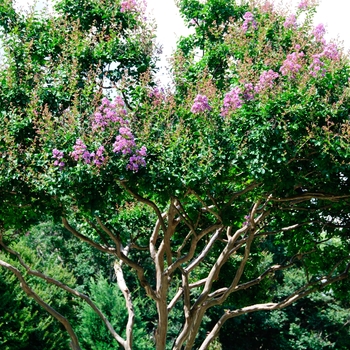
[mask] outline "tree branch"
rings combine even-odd
[[[200,350],[204,350],[208,349],[209,345],[216,336],[223,325],[228,319],[239,316],[243,314],[259,311],[269,311],[273,310],[282,309],[288,306],[298,300],[318,290],[322,290],[328,285],[333,283],[344,279],[348,277],[348,272],[350,267],[350,263],[344,271],[344,272],[335,277],[324,280],[320,280],[316,282],[307,284],[281,301],[276,303],[269,303],[257,304],[245,307],[235,310],[227,310],[214,327],[210,333],[209,333],[199,349]]]
[[[136,199],[141,202],[146,204],[152,208],[155,212],[157,216],[163,231],[164,232],[166,232],[166,228],[165,223],[163,219],[162,215],[159,209],[156,204],[152,201],[142,197],[134,192],[129,188],[126,185],[125,181],[120,181],[121,186],[130,194]]]
[[[19,262],[24,268],[27,272],[29,274],[45,280],[47,283],[52,284],[81,299],[85,301],[95,312],[100,318],[103,322],[116,341],[120,344],[125,348],[125,340],[115,331],[113,327],[108,320],[96,305],[92,301],[88,296],[73,289],[63,283],[44,274],[36,270],[32,270],[24,261],[19,253],[13,250],[7,246],[2,242],[0,242],[1,246],[12,255],[16,256]]]
[[[27,283],[19,270],[10,264],[0,259],[0,266],[5,268],[14,273],[15,277],[20,281],[20,285],[24,292],[30,297],[34,299],[37,303],[62,324],[68,333],[71,339],[70,347],[74,350],[81,350],[77,337],[68,320],[54,309],[46,303],[31,289]]]
[[[110,254],[115,254],[116,250],[115,248],[107,247],[101,245],[95,242],[89,238],[83,235],[70,226],[66,218],[62,217],[62,222],[65,228],[70,232],[76,237],[80,239],[82,241],[87,243],[91,246],[95,248],[100,251]]]
[[[117,280],[118,285],[125,299],[126,307],[128,311],[128,321],[126,327],[126,335],[125,350],[132,350],[133,336],[132,338],[135,315],[130,291],[126,284],[126,283],[122,269],[122,261],[115,261],[114,268]],[[129,248],[127,245],[123,250],[124,255],[127,256]]]
[[[101,221],[99,217],[96,217],[98,223],[101,227],[103,231],[105,231],[108,235],[108,236],[112,238],[116,245],[115,253],[118,257],[120,259],[125,263],[131,268],[135,270],[142,287],[144,288],[146,292],[153,300],[157,300],[157,297],[154,291],[150,285],[150,284],[146,278],[144,273],[144,269],[138,264],[133,261],[124,254],[122,245],[118,237],[115,236]]]

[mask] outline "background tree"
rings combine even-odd
[[[101,96],[97,72],[89,69],[81,84],[74,84],[67,94],[69,102],[62,111],[57,103],[50,104],[35,98],[51,88],[41,81],[32,87],[30,97],[19,110],[14,103],[2,109],[2,162],[0,166],[0,187],[3,194],[1,217],[4,228],[24,228],[47,218],[61,219],[64,226],[71,234],[113,259],[117,282],[124,296],[128,313],[124,337],[114,329],[94,303],[84,295],[43,275],[36,275],[87,301],[104,322],[114,339],[125,349],[132,348],[135,313],[132,292],[141,286],[158,312],[154,335],[156,349],[207,349],[227,320],[258,311],[280,310],[313,293],[320,291],[327,293],[336,281],[340,285],[348,277],[349,263],[349,69],[348,58],[334,42],[325,42],[323,25],[313,28],[311,22],[314,5],[309,1],[301,1],[295,14],[279,13],[269,2],[237,4],[233,1],[208,0],[205,4],[194,0],[178,2],[185,19],[199,27],[191,38],[181,41],[173,63],[174,89],[166,91],[153,85],[151,71],[146,72],[126,89],[129,73],[117,86],[122,95],[111,101]],[[64,324],[71,338],[73,350],[81,348],[68,319],[63,319],[37,298],[40,303]],[[130,0],[117,5],[117,11],[133,18],[140,13],[135,2]],[[18,69],[9,61],[2,74],[10,92],[16,95],[10,83],[8,71],[17,73]],[[277,293],[273,288],[286,275],[293,283],[282,293]],[[1,265],[14,273],[24,283],[24,275],[2,260]],[[1,244],[4,249],[18,257],[5,236]],[[203,326],[208,314],[213,328],[205,335]],[[80,39],[65,52],[80,50]],[[168,332],[174,323],[179,332],[173,338]],[[195,53],[198,48],[203,51],[203,58],[195,60]],[[35,273],[22,261],[22,265],[30,275]],[[134,280],[126,278],[128,271],[133,271]],[[292,271],[299,277],[293,281],[288,271]],[[65,60],[54,62],[53,67],[59,67]],[[24,124],[27,114],[33,117]],[[173,312],[178,316],[170,323]]]

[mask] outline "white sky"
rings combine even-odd
[[[148,9],[153,12],[158,28],[157,34],[158,42],[162,44],[164,56],[160,64],[166,65],[165,57],[169,57],[176,45],[176,41],[181,35],[185,35],[190,32],[183,24],[177,8],[174,3],[174,0],[146,0],[148,4]],[[334,38],[338,38],[343,41],[345,49],[350,49],[350,22],[349,18],[350,8],[350,0],[320,0],[320,4],[315,19],[315,25],[322,23],[327,27],[327,39]],[[34,3],[34,0],[15,0],[17,6],[27,9],[29,5]],[[291,9],[296,9],[296,5],[302,0],[281,0],[284,4],[289,4]],[[37,2],[41,3],[45,0],[38,0]],[[280,2],[280,0],[276,1],[270,0],[272,2]]]

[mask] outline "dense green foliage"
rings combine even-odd
[[[0,341],[1,349],[7,350],[24,349],[43,349],[47,350],[66,349],[68,344],[68,337],[59,323],[45,312],[36,302],[26,296],[20,287],[15,277],[11,272],[4,270],[0,276]],[[32,268],[37,269],[60,280],[64,283],[74,285],[75,279],[71,273],[58,264],[53,254],[45,259],[40,259],[35,250],[28,246],[30,243],[29,237],[25,236],[19,239],[15,239],[19,242],[12,245],[13,249],[20,251],[22,256]],[[66,293],[46,284],[45,282],[40,279],[33,277],[28,279],[31,284],[38,294],[59,311],[67,315],[72,321],[77,322],[78,319],[74,310],[77,306]],[[18,262],[14,261],[9,257],[0,252],[0,259],[4,259],[19,267]],[[40,253],[40,246],[38,250]]]
[[[80,346],[108,349],[114,340],[127,350],[132,347],[130,324],[134,327],[134,347],[147,347],[153,333],[156,349],[206,349],[217,335],[226,347],[226,327],[241,330],[236,343],[249,336],[251,348],[272,344],[264,330],[277,328],[273,346],[296,349],[330,347],[345,348],[349,342],[346,314],[349,305],[342,301],[349,271],[350,182],[350,74],[349,59],[336,44],[325,40],[323,25],[313,28],[312,19],[315,9],[312,1],[303,1],[293,15],[279,12],[268,1],[254,2],[179,0],[178,5],[187,24],[195,29],[194,34],[180,40],[172,65],[174,87],[165,90],[153,82],[153,34],[148,24],[143,21],[143,9],[135,1],[65,0],[57,2],[55,14],[46,18],[33,13],[27,17],[14,13],[11,0],[0,7],[1,32],[6,52],[0,75],[2,87],[0,98],[0,222],[2,233],[9,229],[21,233],[43,222],[62,222],[67,231],[39,229],[35,234],[39,246],[56,247],[63,256],[64,265],[78,280],[79,289],[88,292],[123,339],[101,341],[107,333],[104,329],[93,335],[91,328],[100,329],[96,314],[84,307],[80,313],[83,320],[76,332],[84,339]],[[123,298],[110,283],[114,272],[126,303],[125,319],[116,315]],[[103,97],[106,82],[118,96],[113,101]],[[1,237],[2,247],[9,252],[8,245],[24,254],[8,237]],[[310,326],[311,318],[326,325],[321,337],[319,327]],[[66,237],[68,232],[89,246],[84,248]],[[322,305],[331,301],[328,318],[322,315]],[[99,251],[90,255],[92,264],[86,264],[91,248]],[[268,316],[261,314],[263,310],[275,310]],[[298,302],[286,312],[279,310]]]

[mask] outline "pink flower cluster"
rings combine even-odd
[[[324,66],[324,62],[321,61],[321,54],[316,54],[311,57],[313,57],[313,61],[310,66],[309,68],[310,70],[310,75],[311,75],[316,78],[320,72],[323,77],[325,74],[325,69],[320,70],[322,69],[320,68]]]
[[[262,12],[266,13],[270,12],[273,12],[273,3],[271,3],[271,2],[267,0],[267,1],[264,2],[261,8]]]
[[[109,101],[107,98],[103,98],[101,105],[98,109],[94,114],[94,119],[92,122],[92,129],[95,130],[99,129],[103,131],[111,122],[116,123],[127,123],[123,118],[127,113],[125,109],[124,102],[120,96],[117,96],[113,102]]]
[[[145,146],[142,146],[140,150],[136,150],[135,154],[131,156],[129,160],[129,164],[127,166],[127,170],[130,170],[134,172],[138,172],[140,166],[145,167],[146,165],[145,157],[147,156],[147,150]]]
[[[331,60],[335,60],[335,61],[339,60],[339,54],[337,46],[335,43],[330,43],[326,45],[325,45],[322,53],[320,54],[323,56]]]
[[[136,0],[123,0],[121,3],[121,12],[130,12],[137,8],[137,4]]]
[[[243,226],[248,226],[250,218],[250,215],[245,215],[244,217],[245,221],[243,222]]]
[[[304,58],[304,53],[302,52],[294,52],[292,53],[287,55],[287,58],[283,63],[280,69],[281,74],[284,76],[289,75],[293,78],[295,78],[296,74],[298,73],[302,66],[300,61],[303,56]],[[297,50],[299,47],[298,45]]]
[[[313,33],[314,36],[316,41],[325,44],[325,39],[323,38],[326,32],[324,25],[322,23],[320,24],[319,24],[314,28]]]
[[[126,127],[121,127],[119,130],[119,135],[116,136],[116,140],[113,145],[113,152],[116,153],[122,153],[123,155],[130,154],[132,153],[132,149],[137,146],[136,145],[134,138],[134,137],[131,132],[130,128]]]
[[[262,72],[261,76],[260,74],[259,82],[255,87],[255,91],[258,93],[262,91],[273,87],[274,81],[276,79],[279,77],[279,74],[270,69],[270,70]]]
[[[242,26],[242,30],[244,33],[247,32],[250,24],[255,31],[258,27],[257,23],[254,19],[254,15],[250,12],[246,12],[243,16],[244,21]]]
[[[339,53],[336,44],[332,43],[328,43],[330,44],[325,45],[323,50],[320,54],[316,54],[311,57],[313,57],[313,61],[310,66],[310,75],[311,75],[316,78],[319,73],[321,73],[321,76],[324,76],[326,71],[325,69],[321,69],[324,65],[323,58],[326,58],[331,60],[335,60],[335,61],[339,59]]]
[[[57,159],[54,161],[54,165],[57,166],[59,166],[61,170],[65,165],[65,164],[62,160],[63,156],[64,158],[64,154],[63,152],[58,150],[59,149],[53,149],[52,154],[53,154],[52,158]]]
[[[119,130],[119,135],[116,136],[116,140],[113,145],[113,153],[120,153],[124,155],[132,155],[129,159],[129,163],[127,164],[126,169],[135,172],[139,170],[140,166],[145,168],[146,164],[145,158],[147,155],[147,150],[145,146],[142,146],[140,150],[137,150],[135,140],[130,128],[126,127],[121,127]]]
[[[211,106],[210,108],[207,97],[204,95],[202,95],[198,94],[195,99],[192,107],[191,110],[192,113],[199,113],[204,112],[208,110],[209,111],[211,110]]]
[[[298,8],[302,10],[307,10],[309,6],[309,0],[303,0],[298,4]]]
[[[152,100],[154,105],[158,105],[162,103],[161,102],[165,100],[165,96],[164,91],[163,89],[160,89],[156,87],[150,91],[148,95]]]
[[[245,100],[249,101],[254,99],[255,94],[254,85],[251,83],[246,83],[244,86],[243,94],[242,95],[244,99]]]
[[[98,110],[94,115],[94,119],[92,122],[92,129],[95,130],[99,129],[104,130],[111,122],[119,124],[119,132],[113,145],[113,152],[131,156],[126,167],[129,170],[136,172],[138,171],[140,166],[146,166],[145,158],[147,155],[145,146],[140,149],[141,150],[136,149],[136,145],[134,136],[128,126],[129,122],[122,117],[126,115],[126,113],[123,100],[118,96],[113,103],[106,98],[102,99],[101,105]],[[75,161],[82,161],[86,164],[92,164],[98,167],[102,166],[106,160],[104,155],[105,149],[104,145],[99,146],[97,150],[90,153],[85,143],[78,137],[70,155]],[[64,155],[61,151],[54,149],[53,151],[54,165],[59,166],[62,168],[66,165],[61,160]]]
[[[224,100],[223,108],[221,109],[221,113],[220,115],[224,117],[228,115],[229,113],[230,112],[235,110],[241,107],[242,105],[242,101],[240,97],[241,91],[240,87],[235,87],[229,92],[225,95]]]
[[[288,16],[285,21],[284,23],[284,27],[288,29],[289,28],[296,29],[297,27],[297,19],[295,15],[293,14],[289,16]]]
[[[98,167],[102,165],[105,160],[105,158],[103,154],[105,150],[104,146],[101,145],[97,150],[96,152],[91,152],[91,153],[87,150],[87,146],[85,145],[81,139],[76,139],[76,143],[73,147],[74,151],[72,153],[71,151],[71,155],[75,161],[79,161],[81,158],[85,163],[86,164],[90,164],[92,163]]]

